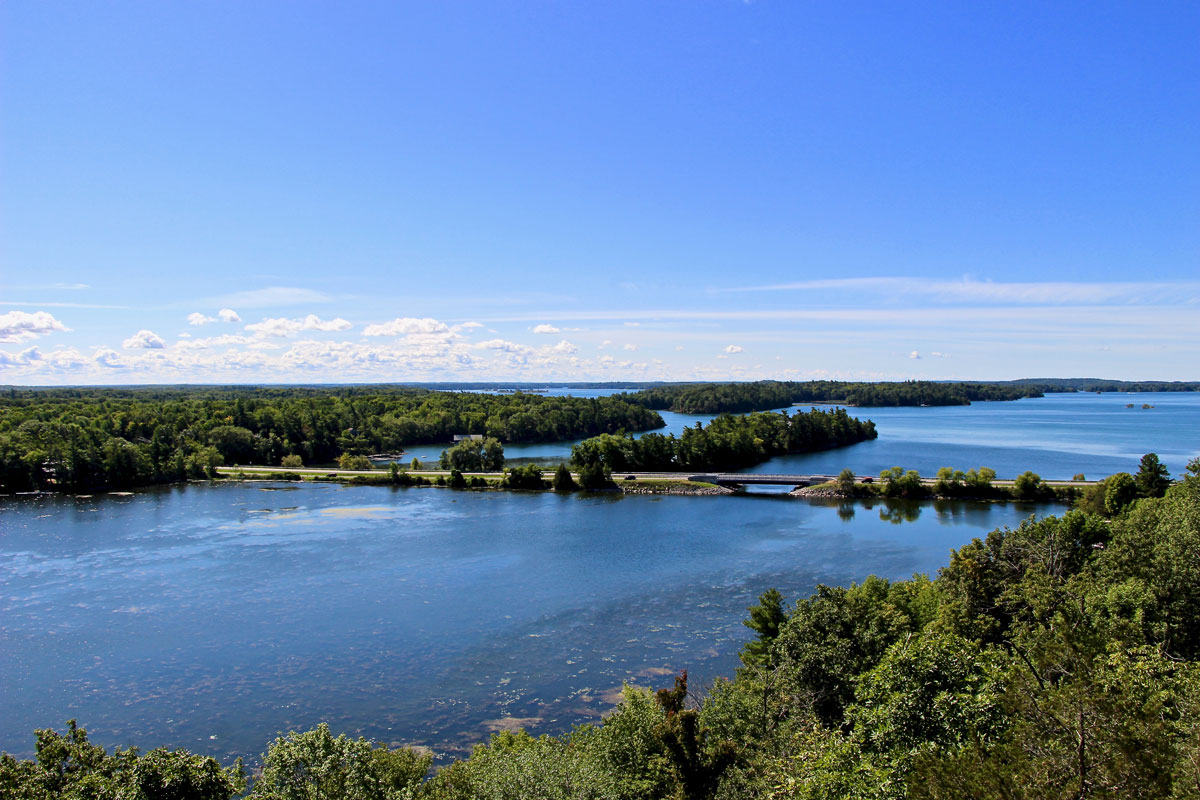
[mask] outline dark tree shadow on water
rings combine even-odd
[[[901,524],[905,522],[915,522],[921,515],[921,504],[917,501],[898,499],[886,499],[878,515],[881,520],[895,524]]]

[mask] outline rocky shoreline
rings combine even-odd
[[[669,485],[658,484],[653,486],[619,485],[619,489],[625,494],[638,495],[709,495],[713,496],[735,494],[734,490],[719,486],[705,485],[694,485],[681,482]]]

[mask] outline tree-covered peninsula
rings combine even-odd
[[[959,548],[938,575],[894,582],[872,576],[851,587],[822,587],[790,604],[784,593],[766,587],[744,623],[753,633],[736,674],[707,688],[688,683],[686,671],[657,693],[627,686],[623,701],[602,721],[556,737],[500,732],[462,759],[429,774],[429,756],[334,734],[326,727],[282,735],[267,743],[260,774],[250,779],[249,797],[258,800],[493,800],[527,798],[554,800],[901,800],[1077,800],[1081,798],[1196,798],[1200,793],[1200,470],[1200,458],[1162,497],[1144,496],[1096,514],[1082,509],[994,531]],[[38,731],[35,761],[0,756],[0,796],[17,800],[67,799],[228,800],[246,790],[246,771],[184,750],[104,751],[72,724],[65,733]]]
[[[580,470],[600,466],[610,471],[683,471],[732,470],[753,465],[778,455],[835,448],[877,438],[874,422],[852,418],[843,408],[792,413],[753,413],[743,416],[721,415],[705,426],[699,423],[684,430],[680,436],[651,433],[635,438],[630,434],[604,434],[583,441],[573,447],[571,461]]]
[[[138,486],[203,476],[207,467],[238,464],[278,465],[290,455],[289,463],[318,464],[331,462],[341,456],[396,452],[411,444],[449,442],[455,434],[475,434],[506,442],[553,441],[627,430],[643,431],[664,425],[657,412],[616,397],[582,398],[521,393],[490,394],[379,387],[234,387],[228,388],[180,388],[11,390],[0,397],[0,491],[59,490],[71,491]]]
[[[983,400],[1009,400],[1042,396],[1042,387],[1029,384],[979,383],[949,383],[922,381],[888,382],[879,383],[828,381],[767,381],[728,383],[675,384],[648,388],[621,397],[652,409],[694,414],[738,413],[782,408],[797,403],[835,403],[856,406],[931,406],[964,405]]]

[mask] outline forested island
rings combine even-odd
[[[649,430],[665,424],[656,412],[616,397],[583,398],[520,393],[439,392],[413,388],[315,387],[147,388],[129,389],[12,390],[0,398],[0,491],[58,490],[75,491],[109,487],[124,488],[205,476],[207,468],[226,464],[279,464],[290,455],[304,464],[328,463],[340,457],[402,450],[408,444],[449,442],[455,434],[475,434],[507,442],[560,441],[608,432]]]
[[[977,401],[1010,401],[1043,396],[1046,392],[1167,392],[1200,390],[1200,382],[1135,382],[1095,379],[1023,379],[1014,381],[989,382],[925,381],[879,382],[852,382],[821,380],[804,382],[776,381],[670,384],[648,387],[620,396],[652,409],[692,414],[738,413],[782,408],[793,404],[816,403],[834,403],[851,406],[873,406],[878,407],[967,405]]]
[[[1042,391],[1065,392],[1130,392],[1134,393],[1151,392],[1189,392],[1200,391],[1200,382],[1190,381],[1130,381],[1092,378],[1041,378],[1037,379],[1019,379],[1008,383],[1016,385],[1037,385]]]
[[[680,471],[731,470],[753,465],[778,455],[827,449],[849,445],[878,437],[874,423],[853,418],[841,408],[829,410],[815,409],[808,412],[784,413],[753,413],[743,416],[721,415],[705,426],[699,424],[685,429],[680,436],[651,433],[641,436],[605,434],[585,440],[572,448],[571,462],[582,470],[599,465],[610,471]]]
[[[659,692],[626,686],[622,702],[599,724],[581,726],[559,737],[499,732],[470,755],[431,773],[430,754],[337,735],[325,726],[268,740],[260,773],[178,749],[108,751],[89,742],[81,727],[37,732],[35,761],[0,756],[0,796],[22,800],[54,798],[228,800],[245,792],[257,800],[469,800],[474,798],[784,800],[905,798],[1003,800],[1140,797],[1189,798],[1200,794],[1200,623],[1200,459],[1195,459],[1180,483],[1143,485],[1120,506],[1092,505],[992,533],[958,548],[937,576],[892,582],[874,576],[850,587],[822,587],[792,603],[774,588],[763,592],[744,620],[754,637],[744,646],[737,674],[706,688],[689,683],[685,671]]]
[[[789,381],[759,381],[746,383],[711,383],[659,386],[621,395],[625,399],[652,409],[692,414],[737,413],[775,409],[802,403],[835,403],[853,406],[932,406],[965,405],[981,400],[1010,400],[1042,396],[1042,390],[1036,385],[1016,385],[993,383],[949,383],[922,381],[878,383],[828,381],[793,382]]]

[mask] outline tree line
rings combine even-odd
[[[59,490],[73,491],[109,487],[122,488],[202,476],[214,466],[241,464],[279,465],[285,456],[295,456],[303,464],[329,463],[341,456],[393,452],[412,444],[449,441],[454,434],[478,434],[504,442],[552,441],[626,430],[648,430],[665,424],[655,411],[614,397],[583,398],[517,393],[503,395],[409,389],[379,389],[259,388],[185,388],[24,390],[0,397],[0,491]]]
[[[1081,509],[996,530],[955,550],[937,576],[894,581],[873,576],[847,587],[821,586],[791,603],[782,591],[766,589],[744,622],[753,633],[734,676],[699,692],[683,672],[657,692],[626,686],[623,702],[599,724],[582,725],[559,737],[502,732],[431,776],[429,756],[332,734],[326,726],[279,736],[269,744],[248,796],[257,800],[461,800],[515,798],[558,800],[901,800],[1078,800],[1082,798],[1195,798],[1200,793],[1200,503],[1200,458],[1177,484],[1097,514]],[[106,751],[91,744],[72,722],[65,733],[37,731],[35,760],[0,757],[0,796],[22,800],[85,797],[101,800],[229,800],[245,790],[246,772],[182,750]]]
[[[940,468],[931,482],[926,482],[917,471],[898,466],[882,471],[877,478],[860,478],[847,468],[842,470],[832,485],[838,495],[849,498],[877,496],[918,500],[933,498],[943,499],[1012,500],[1031,502],[1056,500],[1075,504],[1081,510],[1096,514],[1117,513],[1139,498],[1162,497],[1171,483],[1169,472],[1156,453],[1147,453],[1141,458],[1137,473],[1120,472],[1089,485],[1049,484],[1033,471],[1023,472],[1014,479],[1011,486],[994,484],[996,472],[987,466],[963,471],[948,467]],[[1085,477],[1079,473],[1072,481],[1082,481]]]
[[[851,417],[843,408],[829,410],[819,409],[791,414],[763,412],[737,416],[722,414],[705,426],[700,423],[684,429],[680,436],[649,433],[636,438],[629,434],[604,434],[584,440],[572,448],[571,461],[579,470],[600,465],[610,472],[633,471],[686,471],[731,470],[754,465],[777,455],[841,447],[877,437],[874,423]]]
[[[1063,392],[1133,392],[1137,393],[1148,392],[1181,392],[1200,391],[1200,382],[1190,381],[1132,381],[1086,378],[1063,379],[1058,377],[1044,379],[1021,379],[1010,383],[1020,385],[1036,384],[1042,391]]]
[[[857,406],[928,406],[969,405],[972,401],[993,400],[1010,400],[1043,396],[1040,386],[993,383],[949,383],[922,381],[871,383],[821,380],[804,382],[764,381],[737,383],[676,384],[649,388],[637,392],[620,395],[623,399],[654,409],[693,414],[739,413],[776,409],[799,403],[836,403]]]

